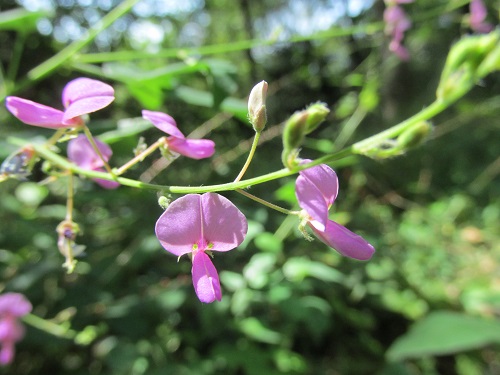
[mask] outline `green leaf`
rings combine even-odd
[[[19,32],[26,33],[36,29],[36,25],[38,20],[43,17],[47,17],[49,13],[40,11],[36,12],[30,12],[22,8],[5,11],[0,13],[0,30],[14,30]]]
[[[136,118],[129,118],[123,119],[118,121],[117,128],[116,130],[109,131],[101,134],[98,138],[104,142],[109,144],[117,142],[124,138],[137,135],[154,126],[151,123],[143,118],[138,117]]]
[[[189,104],[210,108],[212,108],[214,102],[213,95],[206,91],[199,90],[184,86],[180,86],[175,91],[176,95],[182,100]],[[222,111],[228,112],[234,115],[246,123],[247,123],[247,103],[240,99],[228,97],[221,103],[220,107]]]
[[[283,265],[283,272],[285,277],[295,282],[300,282],[307,277],[312,277],[327,282],[341,282],[345,276],[341,272],[329,266],[319,262],[312,261],[305,257],[295,257],[290,259]]]
[[[424,356],[430,356],[450,354],[480,348],[495,343],[500,343],[500,320],[496,319],[489,319],[467,315],[463,313],[444,311],[440,311],[429,314],[427,317],[416,323],[410,328],[409,332],[397,339],[388,350],[387,357],[389,361],[399,361],[411,358],[416,358]]]
[[[281,339],[281,335],[277,332],[273,331],[266,327],[256,318],[251,317],[243,320],[239,323],[240,329],[244,334],[253,339],[264,343],[273,344],[278,344]]]
[[[277,253],[281,252],[283,249],[283,242],[272,234],[273,233],[265,232],[258,235],[254,240],[255,244],[257,248],[264,252]]]

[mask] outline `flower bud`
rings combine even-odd
[[[66,259],[65,263],[63,265],[64,268],[66,268],[68,273],[72,273],[74,270],[77,262],[73,257],[80,255],[85,250],[85,246],[81,245],[77,245],[75,242],[76,237],[80,232],[79,226],[74,222],[70,220],[64,220],[57,226],[56,231],[58,234],[58,239],[57,243],[59,251]]]
[[[448,55],[441,77],[437,92],[437,98],[443,100],[449,99],[462,94],[465,91],[469,90],[476,81],[497,69],[499,64],[497,60],[498,53],[495,52],[500,41],[500,32],[496,31],[485,35],[471,36],[463,38],[452,47]]]
[[[429,122],[425,121],[421,121],[410,128],[406,130],[398,136],[397,140],[398,148],[403,149],[401,150],[417,147],[425,142],[432,131],[432,126]]]
[[[331,112],[328,108],[325,103],[318,102],[309,106],[305,111],[307,114],[305,133],[306,135],[310,133],[316,129],[326,118],[326,116]]]
[[[249,120],[253,127],[256,132],[261,132],[264,128],[267,122],[266,99],[268,84],[266,81],[262,81],[254,86],[249,96],[248,105],[248,114]]]
[[[158,199],[158,203],[163,210],[166,210],[170,204],[171,203],[171,199],[168,199],[170,198],[164,196],[160,196]]]
[[[308,115],[306,111],[301,111],[295,113],[289,118],[285,124],[283,132],[283,142],[284,148],[289,150],[299,148],[303,141],[307,128],[307,121]]]

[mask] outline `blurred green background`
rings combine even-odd
[[[65,217],[65,183],[62,179],[46,184],[39,164],[28,181],[9,180],[0,184],[0,290],[23,292],[34,305],[33,314],[45,320],[45,330],[28,323],[26,337],[18,344],[15,363],[0,370],[3,374],[173,374],[177,375],[216,374],[254,375],[271,374],[395,374],[500,374],[500,158],[500,74],[490,76],[452,107],[432,120],[436,128],[429,142],[401,157],[379,161],[354,156],[332,165],[340,177],[340,194],[331,212],[332,218],[368,239],[378,251],[368,263],[344,258],[318,241],[306,242],[297,230],[298,220],[267,209],[234,192],[223,193],[245,213],[250,231],[242,247],[214,259],[223,287],[222,303],[200,304],[192,288],[189,261],[164,252],[154,234],[154,224],[161,213],[155,192],[123,187],[113,191],[104,190],[87,179],[78,181],[74,215],[84,234],[77,240],[87,248],[73,275],[65,274],[54,228]],[[253,85],[263,79],[269,82],[267,129],[246,178],[281,169],[281,125],[292,113],[320,99],[333,109],[325,124],[308,137],[300,156],[314,159],[394,125],[432,102],[449,46],[468,33],[469,1],[422,0],[403,6],[414,23],[404,39],[412,57],[405,63],[390,53],[382,19],[384,4],[381,0],[143,0],[68,59],[35,80],[32,70],[74,41],[87,37],[87,31],[121,2],[116,0],[1,0],[0,5],[1,96],[13,94],[59,108],[62,88],[70,79],[85,76],[106,81],[116,89],[116,102],[91,116],[90,129],[113,147],[112,166],[118,166],[130,159],[141,135],[149,144],[162,135],[139,119],[141,109],[159,110],[173,115],[182,131],[215,140],[218,149],[212,159],[197,161],[181,157],[165,170],[155,154],[125,176],[166,185],[205,185],[232,181],[244,163],[254,133],[246,120],[246,97]],[[0,159],[4,159],[17,148],[5,140],[11,135],[31,140],[50,137],[51,131],[22,124],[0,106]],[[285,207],[297,208],[293,177],[252,187],[251,193]],[[498,23],[499,1],[487,1],[489,23]]]

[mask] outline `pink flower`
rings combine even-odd
[[[143,110],[142,113],[144,118],[152,122],[155,127],[170,135],[166,141],[168,148],[173,151],[193,159],[199,159],[211,157],[215,151],[215,145],[213,141],[205,139],[187,139],[180,130],[179,130],[175,121],[172,117],[165,113]]]
[[[24,328],[21,323],[19,323],[18,318],[28,314],[32,309],[32,305],[22,294],[14,293],[7,293],[0,296],[0,343],[1,347],[0,352],[0,365],[6,365],[12,362],[15,352],[15,343],[21,340],[24,336]]]
[[[245,217],[237,207],[223,196],[213,193],[206,193],[202,195],[189,194],[174,201],[168,207],[158,220],[155,227],[156,235],[162,245],[166,250],[179,257],[185,254],[192,254],[192,274],[194,289],[201,302],[210,303],[216,300],[221,301],[221,289],[218,274],[206,251],[217,251],[224,252],[234,249],[243,241],[247,231],[248,225]]]
[[[471,0],[470,5],[470,25],[471,29],[479,33],[487,33],[493,30],[493,25],[485,21],[487,14],[487,10],[482,0]]]
[[[78,78],[71,81],[65,86],[62,96],[62,100],[65,110],[63,111],[25,99],[13,96],[6,97],[6,107],[13,115],[26,124],[46,128],[67,128],[74,127],[84,124],[81,116],[101,109],[109,105],[114,99],[114,91],[112,87],[100,81],[87,78]]]
[[[104,162],[98,155],[85,135],[79,135],[79,136],[69,141],[67,151],[69,161],[70,160],[80,167],[84,169],[98,171],[105,171],[104,166]],[[93,138],[101,154],[106,162],[110,159],[112,152],[111,148],[106,144],[95,138]],[[97,178],[93,180],[106,189],[113,189],[118,187],[119,183],[112,181]]]
[[[369,260],[375,251],[372,245],[340,224],[328,219],[328,211],[330,207],[334,202],[338,193],[338,180],[336,174],[329,166],[323,164],[300,172],[300,174],[296,181],[296,196],[300,206],[303,210],[306,216],[307,224],[312,228],[313,232],[322,242],[338,251],[342,255],[360,260]]]
[[[396,4],[412,1],[403,1],[394,1],[390,3],[386,2],[387,6],[384,11],[385,31],[386,34],[391,36],[391,41],[388,48],[397,55],[401,60],[409,60],[409,52],[403,45],[404,33],[413,25],[406,15],[402,7]]]

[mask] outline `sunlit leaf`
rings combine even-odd
[[[397,339],[388,350],[387,357],[390,361],[399,361],[411,358],[440,355],[451,354],[479,348],[493,344],[500,344],[500,320],[496,319],[490,319],[468,315],[463,313],[446,311],[440,311],[429,314],[427,317],[416,323],[410,328],[409,332]]]

